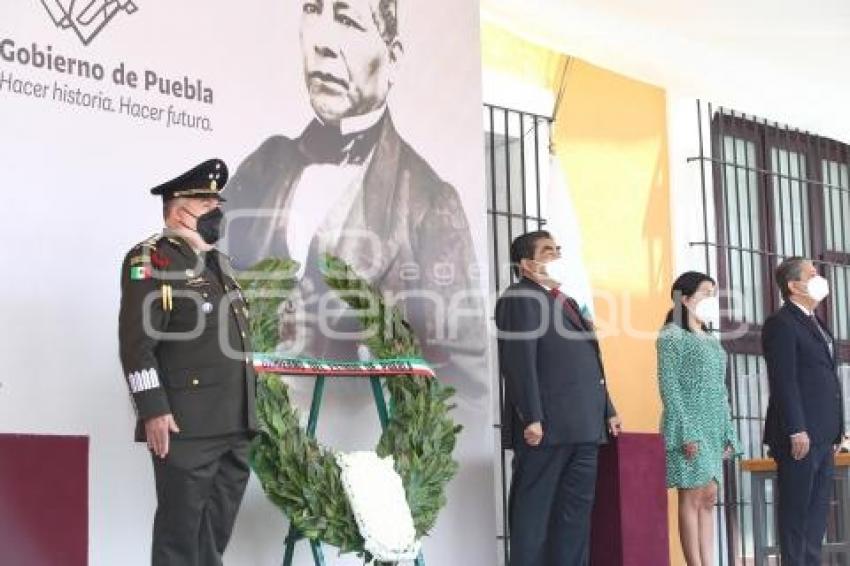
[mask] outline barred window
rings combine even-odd
[[[721,330],[740,329],[731,337],[724,334],[724,346],[729,354],[727,381],[733,417],[746,459],[766,457],[762,439],[768,392],[766,371],[760,339],[763,320],[781,304],[781,296],[773,280],[774,269],[785,257],[802,256],[811,259],[831,284],[831,293],[817,311],[837,340],[840,381],[845,392],[850,375],[850,177],[850,148],[846,144],[756,117],[697,102],[702,149],[702,131],[710,134],[710,151],[690,159],[702,167],[705,237],[692,245],[705,247],[707,270],[715,269],[724,313]],[[736,463],[727,463],[719,506],[723,512],[718,514],[719,564],[737,564],[753,559],[753,513],[749,479]],[[772,494],[768,493],[767,521],[772,524],[775,517]],[[826,542],[837,542],[838,529],[830,527]],[[772,528],[767,529],[768,544],[774,545]],[[845,417],[849,417],[847,399],[845,394]]]

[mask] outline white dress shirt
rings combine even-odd
[[[313,238],[318,236],[320,248],[324,250],[333,249],[342,236],[342,229],[351,210],[361,191],[365,174],[372,157],[372,153],[360,164],[345,163],[339,164],[312,164],[305,167],[290,196],[286,225],[286,236],[290,257],[300,263],[298,277],[302,277]],[[366,130],[376,124],[384,114],[385,106],[367,114],[341,119],[340,131],[343,136]]]

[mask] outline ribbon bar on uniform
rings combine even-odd
[[[422,358],[402,358],[367,361],[344,361],[303,358],[296,358],[258,353],[254,355],[254,367],[257,372],[266,373],[275,373],[291,375],[319,375],[333,377],[370,377],[381,376],[388,377],[395,376],[412,375],[431,378],[436,377],[433,370]]]

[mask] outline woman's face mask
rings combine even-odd
[[[706,296],[696,303],[693,309],[694,316],[702,323],[713,328],[718,328],[720,321],[720,305],[717,297],[711,296]]]

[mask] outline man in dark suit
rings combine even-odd
[[[838,378],[834,344],[831,334],[815,314],[816,308],[828,293],[828,282],[817,273],[813,263],[797,256],[782,261],[776,272],[776,280],[784,302],[783,306],[765,321],[762,338],[769,379],[770,393],[764,436],[764,441],[778,465],[780,543],[783,566],[813,566],[821,564],[821,548],[832,489],[834,453],[840,443],[844,428],[842,394]]]
[[[510,498],[511,566],[584,566],[588,561],[590,519],[595,489],[598,445],[607,441],[607,432],[617,436],[621,425],[608,395],[599,347],[592,324],[581,315],[577,303],[559,290],[560,282],[552,278],[554,262],[561,261],[559,248],[547,231],[536,231],[517,237],[511,245],[511,262],[520,280],[508,288],[496,303],[500,369],[507,386],[503,425],[508,427],[514,450],[514,466]]]
[[[345,259],[356,273],[381,290],[389,302],[398,302],[423,345],[427,359],[438,366],[448,361],[450,370],[440,374],[458,378],[459,393],[483,393],[484,322],[477,263],[467,219],[455,188],[440,179],[424,159],[400,137],[387,108],[387,100],[403,50],[398,30],[396,0],[352,0],[345,2],[309,0],[303,3],[301,39],[306,87],[315,117],[298,138],[271,136],[240,165],[228,189],[227,249],[241,270],[266,257],[292,258],[300,263],[299,284],[281,312],[281,341],[288,353],[313,357],[356,359],[360,325],[354,317],[343,314],[346,307],[326,289],[318,264],[323,252]],[[471,377],[477,375],[481,386],[470,390]]]
[[[157,496],[151,560],[154,566],[220,566],[250,473],[248,458],[250,439],[256,429],[255,386],[247,307],[227,257],[215,249],[221,219],[220,192],[227,180],[227,169],[222,161],[215,159],[203,163],[184,174],[151,190],[164,199],[165,229],[130,249],[122,265],[119,328],[120,357],[137,415],[136,441],[146,442],[152,454]]]

